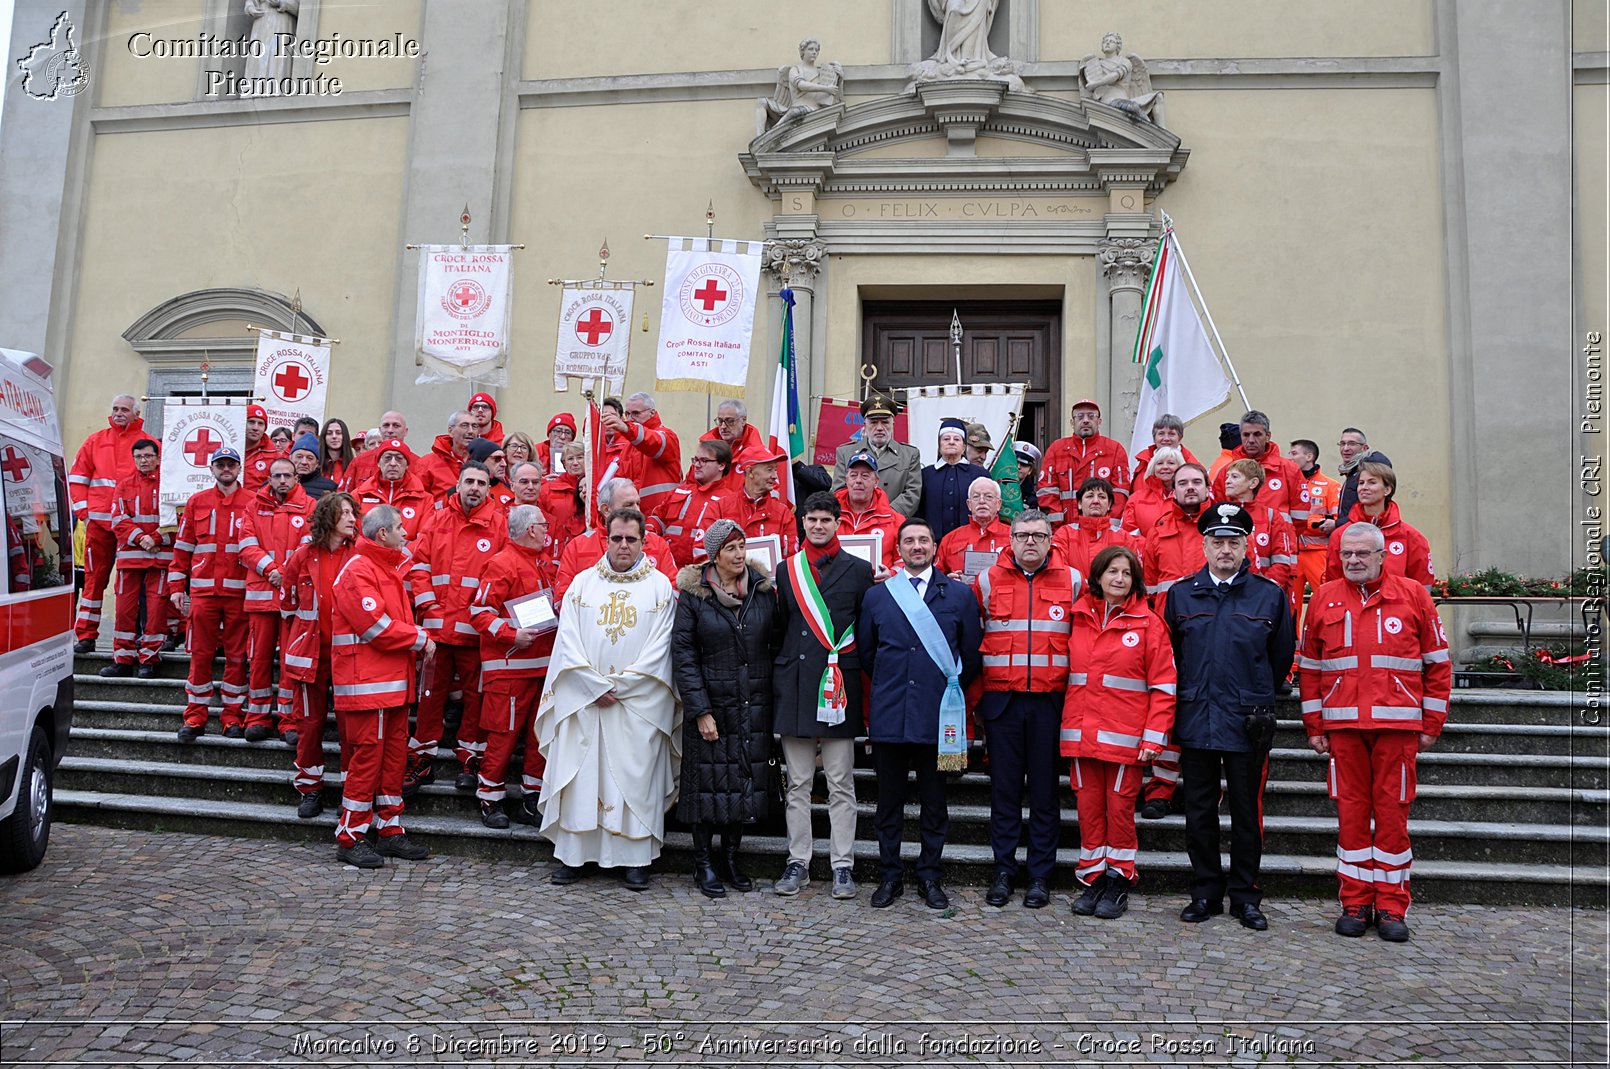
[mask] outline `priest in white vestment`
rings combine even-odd
[[[626,886],[637,891],[648,887],[648,868],[663,846],[665,816],[678,794],[682,709],[671,682],[670,642],[676,599],[669,581],[644,554],[644,521],[641,512],[625,508],[610,515],[606,555],[592,569],[579,573],[563,598],[555,644],[534,727],[547,766],[539,805],[541,834],[552,842],[561,867],[553,876],[554,883],[575,883],[587,863],[622,869]]]

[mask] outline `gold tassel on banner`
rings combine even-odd
[[[968,754],[938,754],[936,762],[938,772],[965,772],[968,764]]]

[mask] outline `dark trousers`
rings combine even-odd
[[[1181,774],[1187,849],[1193,872],[1190,897],[1221,902],[1227,888],[1232,905],[1243,904],[1259,905],[1263,897],[1258,875],[1261,864],[1263,829],[1263,794],[1267,773],[1267,754],[1181,748]],[[1231,816],[1231,864],[1227,882],[1221,863],[1219,808],[1221,767]]]
[[[1026,860],[1027,876],[1032,879],[1050,879],[1054,867],[1060,827],[1060,808],[1057,795],[1060,756],[1059,739],[1064,696],[1060,693],[1012,693],[997,715],[986,720],[990,748],[991,810],[990,834],[997,874],[1017,875],[1016,851],[1022,834],[1022,801],[1026,779],[1030,815]]]
[[[873,758],[877,787],[875,825],[880,851],[880,877],[884,880],[900,879],[903,873],[900,850],[908,774],[915,770],[920,807],[920,849],[916,872],[918,880],[935,881],[940,879],[940,859],[948,829],[945,783],[937,768],[937,748],[935,744],[873,743]]]

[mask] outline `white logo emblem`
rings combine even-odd
[[[88,82],[88,67],[74,41],[74,27],[66,12],[62,12],[51,27],[49,39],[33,46],[26,55],[15,62],[22,73],[20,87],[28,97],[38,100],[54,100],[75,95],[84,89]]]
[[[1060,605],[1052,605],[1049,610],[1050,619],[1054,621],[1061,621],[1064,617],[1064,608]]]
[[[1122,640],[1123,644],[1128,647],[1134,647],[1138,645],[1140,641],[1140,636],[1138,632],[1130,631],[1124,634]]]
[[[305,524],[302,516],[293,516],[291,519],[291,525],[295,528],[300,528]]]
[[[1281,490],[1284,482],[1278,478],[1271,478],[1268,483],[1269,488],[1272,490]]]
[[[1109,477],[1110,471],[1111,469],[1107,467],[1101,467],[1097,472],[1098,476],[1104,479]]]
[[[410,506],[403,506],[402,513],[405,518],[413,518],[416,514],[416,510]]]
[[[1395,635],[1401,632],[1402,628],[1402,621],[1396,617],[1387,617],[1384,621],[1384,628],[1389,633]]]
[[[491,551],[491,540],[482,537],[477,543],[477,548],[480,552],[485,553]]]
[[[1261,546],[1266,546],[1269,541],[1268,535],[1265,533],[1259,533],[1256,537],[1257,544]]]
[[[375,598],[371,597],[366,597],[362,599],[362,605],[365,611],[371,612],[376,610],[377,606],[377,602]]]
[[[1403,555],[1405,551],[1405,545],[1401,542],[1393,542],[1388,545],[1389,552],[1395,555]]]

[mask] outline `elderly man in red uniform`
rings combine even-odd
[[[1010,543],[1010,526],[999,519],[1001,496],[999,485],[992,478],[980,477],[973,480],[968,489],[966,501],[969,512],[969,522],[947,534],[941,539],[934,564],[941,572],[958,581],[967,581],[982,571],[985,566],[992,566],[994,560]],[[982,555],[974,558],[974,569],[967,571],[968,556],[975,553]]]
[[[400,438],[385,439],[372,453],[378,458],[371,475],[351,491],[359,507],[360,516],[371,508],[382,504],[397,508],[410,539],[415,537],[434,504],[432,498],[412,468],[410,451]]]
[[[416,467],[421,483],[433,499],[440,500],[457,485],[463,463],[469,459],[469,444],[477,435],[477,427],[467,412],[456,412],[448,417],[447,434],[436,436],[431,451]]]
[[[332,681],[338,716],[343,714],[351,759],[346,770],[336,834],[338,860],[360,868],[383,868],[385,856],[417,861],[429,855],[426,848],[407,839],[401,820],[403,810],[402,781],[407,761],[407,705],[415,695],[416,655],[422,652],[428,673],[436,648],[425,629],[413,624],[403,576],[407,538],[398,513],[388,506],[376,506],[362,520],[363,537],[333,585]],[[377,846],[371,848],[366,837],[372,823],[378,832]]]
[[[1304,727],[1313,750],[1330,758],[1329,782],[1339,818],[1338,875],[1343,911],[1334,928],[1339,935],[1359,938],[1373,922],[1381,939],[1400,943],[1411,937],[1405,918],[1409,907],[1412,854],[1407,825],[1416,786],[1416,754],[1432,747],[1446,724],[1452,669],[1444,630],[1427,590],[1415,580],[1385,572],[1386,540],[1378,527],[1360,522],[1345,529],[1338,535],[1344,578],[1324,584],[1311,600],[1298,662]]]
[[[264,741],[274,729],[274,721],[284,721],[280,734],[289,745],[297,740],[289,713],[290,695],[287,681],[282,681],[276,696],[273,677],[277,649],[282,648],[287,625],[280,612],[280,591],[284,584],[283,569],[291,554],[310,538],[314,501],[298,483],[291,460],[281,457],[271,462],[269,482],[249,503],[242,520],[239,557],[246,571],[245,609],[249,620],[249,682],[245,735],[247,742]]]
[[[844,487],[835,493],[841,508],[839,536],[879,533],[882,537],[882,558],[874,564],[875,575],[881,581],[894,571],[898,557],[897,535],[900,528],[907,518],[894,509],[878,479],[877,461],[869,452],[858,452],[846,459]]]
[[[341,489],[352,493],[374,475],[379,457],[379,444],[393,440],[402,443],[406,442],[408,427],[405,416],[399,411],[387,411],[382,415],[379,425],[380,434],[371,440],[366,439],[364,451],[357,454],[343,473]],[[405,444],[401,446],[408,461],[412,463],[416,458]]]
[[[1124,447],[1116,441],[1100,434],[1102,414],[1095,400],[1081,399],[1074,404],[1071,414],[1073,434],[1052,443],[1045,452],[1037,493],[1040,509],[1045,511],[1055,526],[1068,521],[1076,511],[1077,490],[1088,477],[1105,479],[1113,485],[1115,498],[1112,509],[1120,515],[1130,487],[1130,462]]]
[[[716,438],[699,442],[686,480],[671,493],[651,520],[651,526],[658,529],[670,547],[679,568],[705,559],[704,532],[717,518],[739,519],[742,481],[736,489],[727,480],[733,463],[731,449],[723,439]]]
[[[77,452],[67,481],[74,519],[85,526],[85,582],[79,598],[75,628],[75,653],[90,653],[98,637],[103,598],[114,564],[117,543],[112,527],[112,503],[117,485],[136,471],[131,449],[136,441],[147,437],[135,398],[124,393],[113,398],[107,427],[88,436]]]
[[[100,669],[102,677],[125,677],[135,674],[136,645],[138,641],[139,678],[153,678],[159,661],[167,620],[166,574],[172,554],[173,536],[159,528],[159,446],[153,439],[141,438],[130,449],[136,471],[118,483],[112,499],[112,529],[117,543],[117,579],[113,645],[114,664]],[[145,613],[143,630],[136,632],[142,607]]]
[[[244,706],[247,695],[248,622],[244,604],[246,585],[245,570],[239,559],[239,540],[250,501],[239,482],[241,460],[238,451],[226,446],[214,452],[210,465],[216,486],[194,493],[186,502],[168,574],[169,599],[180,614],[188,616],[191,655],[183,726],[178,730],[178,741],[191,742],[204,734],[214,687],[213,662],[222,638],[225,660],[222,717],[224,738],[244,738]]]
[[[1265,470],[1266,478],[1255,499],[1256,503],[1279,511],[1297,529],[1306,526],[1309,514],[1309,505],[1306,479],[1295,463],[1281,454],[1278,446],[1270,439],[1270,418],[1260,410],[1250,410],[1240,420],[1241,445],[1230,451],[1230,461],[1246,458],[1258,462]],[[1227,464],[1219,469],[1212,482],[1214,500],[1226,500],[1224,485]]]
[[[602,409],[601,423],[623,446],[616,475],[631,480],[638,488],[644,514],[655,514],[683,478],[679,440],[675,432],[661,422],[653,397],[642,391],[625,397],[622,415],[607,406]]]
[[[541,466],[543,475],[552,475],[561,473],[564,469],[562,455],[565,446],[574,441],[577,431],[576,419],[571,413],[561,412],[552,417],[547,426],[547,437],[541,442],[537,443],[534,460]]]
[[[736,399],[726,399],[716,407],[716,425],[699,438],[701,442],[717,440],[724,441],[735,459],[762,448],[766,444],[758,428],[748,422],[746,405],[741,401]],[[727,474],[732,489],[738,489],[742,476],[734,470]],[[690,467],[689,477],[695,474]]]
[[[739,500],[734,502],[732,518],[740,524],[748,541],[775,535],[780,539],[781,552],[778,561],[794,554],[798,548],[798,528],[793,507],[775,492],[779,480],[778,465],[788,461],[785,451],[764,446],[741,458],[743,485]]]
[[[608,545],[604,532],[595,528],[569,540],[561,556],[555,584],[556,603],[562,600],[570,585],[578,574],[591,568],[604,558]],[[639,510],[640,498],[637,488],[629,479],[612,478],[598,488],[596,517],[608,517],[611,513],[625,509]],[[645,528],[643,539],[643,554],[653,561],[656,569],[674,583],[677,569],[671,547],[663,537]]]
[[[507,829],[511,822],[504,808],[508,763],[518,740],[525,738],[521,804],[516,819],[534,827],[539,821],[538,803],[545,763],[531,727],[544,682],[555,635],[552,595],[554,570],[544,551],[548,538],[546,519],[536,506],[520,505],[508,513],[508,543],[488,564],[470,612],[470,620],[480,635],[482,700],[481,724],[487,743],[478,774],[476,792],[483,824],[492,829]],[[544,622],[522,625],[516,617],[516,605],[541,597],[548,599]]]
[[[471,623],[469,609],[487,565],[507,540],[505,511],[490,499],[492,475],[484,464],[467,460],[460,475],[456,494],[428,516],[413,547],[413,561],[408,580],[421,623],[439,649],[418,707],[415,731],[409,743],[411,760],[406,782],[407,793],[434,781],[433,759],[443,733],[445,704],[457,676],[463,695],[463,712],[454,753],[461,765],[454,788],[466,792],[475,789],[475,767],[484,749],[480,730],[479,635]]]

